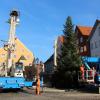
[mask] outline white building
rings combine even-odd
[[[55,40],[54,47],[54,52],[50,58],[45,62],[45,73],[51,74],[56,70],[57,62],[58,55],[61,53],[61,47],[63,43],[64,39],[64,37],[62,36],[61,36],[57,37],[57,39]]]
[[[58,55],[62,54],[61,53],[61,47],[64,41],[64,36],[60,36],[55,40],[54,49],[54,65],[57,66],[57,61]]]
[[[94,25],[89,38],[90,46],[90,54],[91,56],[100,57],[100,20],[96,20],[95,24]]]

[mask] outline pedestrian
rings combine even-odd
[[[39,95],[40,93],[40,80],[39,76],[36,80],[36,95]]]

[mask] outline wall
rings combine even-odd
[[[97,25],[96,29],[93,34],[92,38],[90,40],[90,52],[91,56],[93,56],[100,57],[100,24],[98,24],[98,27]]]

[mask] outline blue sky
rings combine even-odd
[[[73,24],[76,25],[82,25],[93,26],[94,23],[97,18],[99,19],[100,17],[100,8],[99,10],[100,4],[100,0],[0,0],[0,40],[6,40],[8,37],[9,30],[9,26],[6,22],[9,18],[9,12],[13,9],[18,9],[20,12],[20,24],[17,28],[16,33],[17,37],[34,53],[35,57],[38,57],[40,60],[45,61],[52,55],[53,51],[54,40],[60,35],[62,34],[63,26],[67,17],[67,16],[71,16],[73,20]],[[0,46],[2,46],[2,42],[0,42]]]

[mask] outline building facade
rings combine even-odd
[[[32,65],[33,59],[34,61],[34,56],[32,52],[21,42],[17,37],[15,40],[15,50],[13,60],[15,63],[22,59],[23,58],[24,58],[23,63],[24,66],[28,66]],[[7,62],[7,51],[4,50],[4,48],[0,48],[0,66],[2,66],[2,64]]]
[[[76,26],[75,33],[77,37],[77,43],[79,50],[78,50],[80,55],[83,56],[89,56],[90,54],[90,52],[89,43],[87,42],[91,32],[92,28],[93,27],[83,26]],[[55,38],[54,49],[54,53],[45,63],[45,70],[46,68],[45,72],[49,73],[53,72],[50,70],[56,70],[57,63],[57,59],[58,57],[61,53],[61,48],[64,42],[64,36],[60,35],[62,36],[58,36],[56,40]]]
[[[87,42],[91,32],[92,28],[93,27],[81,26],[76,26],[75,32],[77,37],[77,43],[79,50],[78,51],[81,56],[89,56],[90,54],[90,53],[89,50],[90,52],[89,47],[89,43]]]
[[[55,40],[54,49],[54,65],[57,66],[57,61],[58,55],[62,54],[61,53],[61,48],[64,41],[64,36],[60,36]]]
[[[91,56],[100,57],[100,20],[96,20],[96,21],[94,25],[89,38],[90,48],[90,54]]]
[[[45,74],[52,74],[54,70],[54,54],[44,63],[45,65]]]
[[[48,57],[50,58],[45,62],[45,73],[51,74],[56,70],[57,62],[57,58],[58,56],[61,52],[61,47],[64,40],[64,37],[62,36],[60,36],[55,40],[54,45],[54,54],[53,52],[52,56]]]

